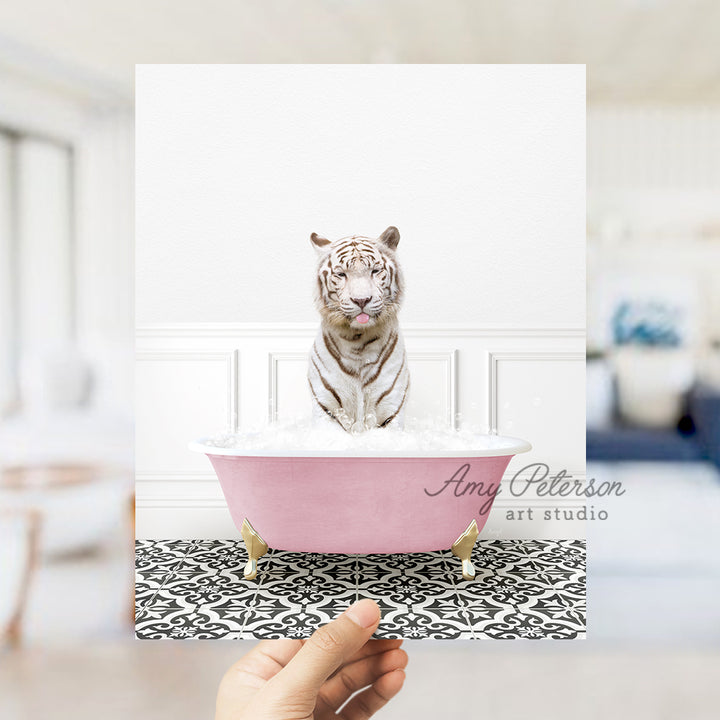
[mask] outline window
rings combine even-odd
[[[18,404],[20,375],[24,363],[32,361],[57,348],[66,347],[74,341],[76,320],[73,200],[74,155],[70,145],[50,139],[0,128],[0,416],[11,412]]]

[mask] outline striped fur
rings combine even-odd
[[[320,330],[310,353],[308,375],[315,416],[336,422],[346,430],[354,432],[391,424],[402,426],[409,385],[409,376],[406,353],[397,317],[403,293],[403,277],[395,256],[399,235],[396,228],[390,227],[377,239],[352,235],[332,242],[313,234],[311,240],[319,255],[315,295],[315,301],[322,318]],[[369,316],[368,323],[362,324],[356,318],[363,312]]]

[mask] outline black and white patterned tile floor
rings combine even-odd
[[[479,540],[472,554],[477,573],[474,581],[462,580],[459,561],[449,551],[390,555],[333,555],[272,551],[260,560],[257,581],[246,581],[242,574],[247,555],[240,540],[172,541],[136,541],[136,634],[139,639],[190,638],[252,639],[257,638],[308,637],[317,627],[328,622],[358,598],[369,597],[379,602],[383,615],[376,637],[419,639],[575,639],[585,637],[585,541]]]

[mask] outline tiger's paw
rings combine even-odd
[[[377,416],[372,413],[365,415],[364,422],[364,429],[369,430],[378,427],[378,423]]]
[[[358,420],[353,423],[349,431],[353,434],[359,434],[377,427],[378,425],[377,418],[374,414],[367,414],[363,420]]]
[[[333,411],[333,415],[336,419],[347,432],[352,432],[353,425],[353,421],[344,409],[345,408],[340,407]]]

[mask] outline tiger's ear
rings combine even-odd
[[[312,244],[316,251],[321,255],[326,253],[329,249],[331,242],[327,239],[319,236],[313,232],[310,238]]]
[[[389,249],[395,250],[399,242],[400,236],[398,229],[393,226],[389,226],[378,239],[379,243],[386,245]]]

